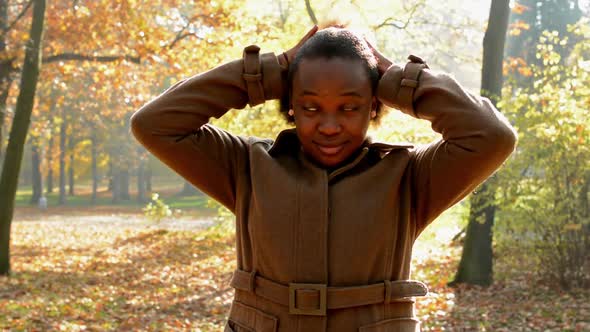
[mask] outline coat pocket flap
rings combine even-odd
[[[420,325],[418,320],[411,318],[396,318],[394,319],[389,319],[380,321],[369,325],[361,326],[358,331],[361,332],[420,332]]]
[[[229,320],[240,326],[242,326],[249,330],[260,332],[273,332],[277,331],[278,325],[278,318],[263,312],[255,308],[239,302],[234,301],[231,306],[229,317]]]

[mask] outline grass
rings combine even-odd
[[[106,188],[99,188],[96,202],[92,203],[92,196],[91,189],[86,187],[78,187],[74,196],[66,195],[66,206],[73,207],[106,206],[129,207],[143,207],[146,203],[136,201],[136,191],[130,191],[131,200],[122,200],[113,204],[111,193]],[[153,191],[158,192],[163,200],[173,209],[198,209],[196,210],[208,209],[208,197],[202,193],[188,196],[179,196],[180,189],[176,186],[172,187],[161,187]],[[15,201],[16,207],[27,207],[36,206],[29,203],[32,195],[31,187],[21,186],[17,192]],[[48,207],[55,207],[59,206],[59,193],[57,190],[52,193],[46,194]]]

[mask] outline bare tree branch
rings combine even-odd
[[[309,16],[312,22],[316,25],[318,24],[318,21],[312,8],[309,0],[305,0],[306,9]]]
[[[401,22],[391,17],[390,17],[386,19],[381,23],[374,27],[374,31],[384,27],[389,26],[402,30],[406,28],[408,26],[410,19],[406,20],[405,22]]]
[[[202,40],[203,38],[198,36],[196,33],[192,32],[184,32],[198,19],[202,19],[209,20],[210,18],[209,16],[205,15],[196,15],[189,19],[189,18],[183,15],[183,19],[185,19],[186,23],[178,32],[174,39],[166,46],[163,47],[171,49],[180,41],[188,37],[193,36],[197,38]],[[212,23],[214,22],[209,22]]]
[[[412,6],[409,10],[409,12],[405,22],[401,22],[401,21],[391,17],[386,18],[383,22],[373,27],[374,32],[375,31],[381,28],[389,26],[402,30],[406,29],[409,25],[414,17],[414,15],[419,7],[423,4],[423,1],[419,1]]]
[[[173,41],[167,46],[170,50],[171,49],[175,46],[175,44],[183,39],[188,37],[193,36],[197,38],[202,40],[204,38],[199,37],[196,33],[192,33],[188,32],[187,33],[181,34],[177,34],[177,35]]]
[[[288,18],[289,12],[289,2],[287,5],[288,6],[285,10],[285,8],[283,8],[283,4],[282,0],[277,0],[279,12],[281,23],[282,28],[284,28],[284,24],[285,25]]]
[[[27,11],[31,6],[33,2],[32,0],[29,0],[19,15],[15,18],[13,22],[2,29],[1,34],[3,35],[9,31],[10,31],[15,24],[24,16]],[[1,37],[3,40],[3,36]]]
[[[43,63],[48,63],[66,60],[90,61],[97,62],[111,62],[121,60],[126,60],[135,63],[140,64],[140,58],[128,55],[122,56],[97,56],[80,54],[72,53],[63,53],[49,56],[43,58]]]

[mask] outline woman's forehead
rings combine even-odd
[[[316,58],[314,59],[304,59],[300,62],[299,67],[293,78],[293,93],[298,95],[311,94],[319,95],[330,94],[344,95],[345,94],[352,95],[357,94],[361,96],[371,92],[371,84],[369,76],[362,62],[358,60],[339,58]]]

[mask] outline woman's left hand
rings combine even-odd
[[[279,56],[279,63],[283,66],[285,66],[292,62],[297,52],[305,42],[315,34],[318,30],[318,26],[314,25],[295,46],[288,50],[284,52],[284,56]]]

